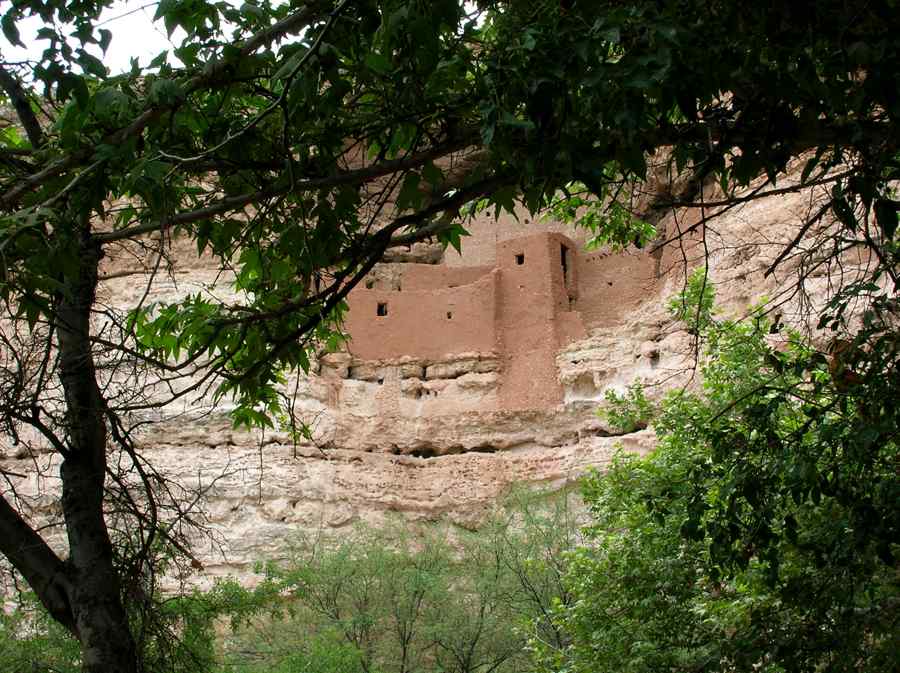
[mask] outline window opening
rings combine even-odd
[[[568,270],[568,249],[565,245],[561,245],[561,263],[563,274],[565,284],[568,285],[569,281]]]
[[[515,256],[515,260],[517,265],[524,265],[525,257],[523,253],[521,254],[516,254]]]
[[[377,302],[377,315],[381,317],[387,316],[388,312],[387,302]]]
[[[447,319],[452,319],[452,312],[448,311],[446,314]]]

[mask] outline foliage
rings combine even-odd
[[[668,309],[673,318],[686,324],[689,332],[695,335],[706,332],[713,323],[715,292],[709,277],[707,267],[698,267],[687,277],[684,289],[670,299]]]
[[[146,646],[143,659],[147,673],[174,671],[205,673],[381,673],[434,670],[479,673],[520,670],[530,665],[525,645],[529,633],[543,642],[562,644],[564,636],[549,620],[549,612],[568,600],[562,586],[563,555],[576,541],[579,523],[567,493],[553,495],[516,492],[475,531],[454,531],[451,546],[447,528],[437,527],[417,536],[398,524],[377,528],[360,527],[340,540],[311,536],[298,540],[290,562],[260,565],[266,579],[251,591],[230,580],[218,582],[212,589],[169,598],[160,608],[161,616],[173,626],[167,648]],[[24,602],[11,614],[0,614],[0,661],[5,672],[76,671],[80,669],[79,642],[51,619],[34,598],[23,596]]]
[[[216,653],[218,642],[217,625],[224,620],[237,622],[259,612],[271,597],[260,593],[248,592],[232,581],[223,581],[207,592],[193,591],[165,599],[152,611],[156,624],[142,625],[151,632],[140,640],[143,670],[149,673],[210,673],[219,669]],[[80,644],[77,639],[54,620],[32,594],[21,593],[13,610],[0,612],[0,668],[11,673],[30,673],[36,671],[50,673],[74,673],[81,670]],[[134,628],[139,633],[142,626],[139,621]]]
[[[566,649],[538,648],[548,670],[593,671],[821,671],[894,670],[898,643],[900,580],[897,570],[900,480],[897,470],[900,418],[896,406],[900,354],[896,337],[897,303],[874,286],[862,327],[853,340],[834,339],[830,356],[817,351],[795,334],[789,334],[782,350],[767,343],[775,327],[761,315],[747,322],[707,322],[702,391],[676,391],[666,399],[653,423],[660,444],[649,457],[620,456],[607,474],[591,477],[584,491],[594,519],[587,532],[589,544],[573,553],[567,581],[574,600],[557,614],[558,624],[571,635],[572,645]]]
[[[746,198],[772,197],[792,157],[805,159],[801,184],[778,188],[824,187],[829,193],[784,253],[826,230],[826,244],[813,246],[829,260],[858,245],[871,252],[887,282],[897,285],[897,201],[889,185],[900,176],[897,142],[900,116],[900,15],[893,0],[800,3],[650,2],[343,0],[250,1],[162,0],[154,16],[178,42],[145,65],[136,60],[126,73],[109,73],[101,57],[116,36],[100,17],[113,1],[15,0],[4,5],[0,26],[7,41],[19,45],[24,20],[39,16],[42,54],[31,62],[0,61],[0,87],[16,120],[0,136],[0,297],[4,364],[0,401],[6,442],[31,441],[36,452],[49,446],[62,457],[62,515],[72,548],[63,561],[15,506],[14,493],[0,499],[0,547],[54,617],[72,633],[105,632],[82,650],[85,671],[135,671],[139,649],[124,606],[130,589],[145,585],[153,550],[162,540],[185,557],[189,511],[141,455],[135,437],[149,419],[199,391],[233,399],[234,423],[258,428],[291,421],[286,374],[307,371],[316,352],[338,346],[346,296],[390,247],[430,239],[459,245],[458,209],[483,198],[498,211],[543,211],[569,186],[580,182],[593,196],[598,240],[619,245],[651,235],[632,210],[634,189],[648,178],[647,158],[661,150],[670,158],[669,177],[687,177],[685,193],[661,195],[662,203],[704,201],[709,183],[717,182],[725,203],[762,175]],[[160,299],[153,294],[177,268],[168,263],[173,239],[187,240],[232,282],[228,292],[205,291]],[[118,254],[138,259],[145,285],[132,304],[116,310],[97,300],[110,277],[103,261]],[[133,532],[136,544],[124,544],[109,528]],[[817,227],[827,215],[837,226]]]
[[[646,428],[654,414],[654,408],[651,402],[645,396],[643,386],[639,383],[634,383],[628,387],[624,396],[609,388],[605,394],[605,404],[597,413],[610,424],[613,429],[625,434]]]
[[[567,223],[587,230],[594,235],[587,243],[587,249],[596,249],[607,245],[614,251],[620,251],[631,245],[641,248],[657,236],[657,232],[654,226],[634,215],[633,210],[626,207],[618,195],[612,196],[612,187],[605,187],[600,195],[594,195],[584,184],[572,183],[563,188],[560,196],[549,203],[544,218]],[[616,184],[612,181],[613,176],[609,176],[611,185]]]
[[[244,662],[227,664],[221,671],[231,673],[362,673],[358,652],[353,646],[345,641],[337,633],[310,634],[303,639],[304,644],[301,649],[294,640],[293,652],[282,646],[273,652],[259,653],[264,643],[273,640],[272,636],[262,637],[251,644],[257,649],[256,659],[265,663],[252,663]],[[274,631],[280,635],[300,639],[300,634],[295,632],[286,633],[276,625]]]
[[[19,594],[17,603],[12,611],[0,608],[0,670],[16,673],[52,673],[75,673],[80,668],[79,643],[50,617],[33,595],[24,592]]]
[[[301,541],[289,563],[266,566],[267,580],[257,591],[269,596],[264,613],[244,622],[226,644],[226,668],[235,672],[290,671],[328,672],[333,670],[395,672],[438,670],[461,673],[483,673],[520,670],[530,664],[525,645],[529,631],[543,641],[559,644],[562,636],[547,618],[551,609],[566,602],[561,583],[563,553],[575,539],[577,526],[565,497],[548,499],[521,495],[510,509],[498,513],[477,532],[456,531],[456,544],[448,545],[446,529],[432,530],[417,539],[400,528],[360,529],[339,541],[310,538]]]

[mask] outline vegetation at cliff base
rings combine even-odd
[[[609,471],[588,478],[583,491],[593,519],[585,531],[586,543],[569,554],[566,584],[571,600],[557,610],[554,623],[572,639],[565,648],[537,646],[544,671],[794,671],[894,671],[900,646],[900,417],[896,402],[900,397],[900,350],[892,301],[878,291],[853,342],[839,341],[829,355],[814,349],[796,333],[781,334],[762,313],[743,321],[715,319],[711,309],[701,331],[707,346],[702,359],[702,386],[694,391],[676,390],[667,396],[651,420],[660,443],[645,459],[622,454]],[[647,415],[646,399],[633,389],[607,409],[612,420],[630,424],[634,414]],[[713,295],[700,270],[685,293],[696,300],[687,307],[712,306]]]
[[[563,580],[566,552],[575,546],[581,533],[575,494],[519,494],[510,497],[475,532],[441,525],[427,526],[414,533],[401,521],[378,528],[358,526],[338,539],[313,534],[295,539],[289,559],[260,565],[261,582],[251,591],[230,580],[220,582],[211,590],[171,599],[169,610],[179,616],[178,655],[165,661],[150,661],[147,670],[222,673],[410,673],[432,671],[452,673],[511,673],[532,668],[528,645],[531,638],[561,647],[566,638],[549,617],[568,598]],[[74,673],[79,667],[77,642],[32,603],[0,623],[0,663],[8,673],[51,672]]]

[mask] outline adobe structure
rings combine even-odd
[[[578,295],[578,245],[560,233],[544,232],[497,242],[495,266],[454,266],[413,263],[402,264],[402,272],[390,280],[372,278],[349,294],[346,327],[350,337],[349,350],[355,359],[366,361],[429,360],[436,362],[461,353],[499,362],[499,383],[495,399],[482,401],[481,410],[548,409],[563,403],[563,390],[559,380],[555,355],[566,345],[587,335],[584,323],[574,305]]]

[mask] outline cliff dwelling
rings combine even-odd
[[[479,402],[482,409],[533,409],[554,407],[564,400],[555,365],[555,357],[560,348],[587,334],[579,311],[571,309],[578,295],[575,242],[559,233],[541,233],[503,241],[496,249],[497,265],[452,266],[417,263],[404,264],[392,284],[375,279],[350,293],[347,323],[350,354],[361,360],[389,361],[403,358],[434,361],[464,354],[474,355],[478,360],[498,360],[499,388],[495,399]]]
[[[321,376],[329,382],[328,407],[338,410],[365,394],[353,382],[377,383],[373,397],[380,414],[414,417],[446,414],[553,410],[581,398],[596,401],[600,392],[592,377],[580,374],[577,381],[565,381],[558,358],[563,349],[588,337],[592,329],[615,326],[661,284],[659,255],[635,250],[613,254],[608,249],[586,250],[589,233],[550,221],[519,221],[507,215],[496,222],[481,217],[468,224],[471,236],[465,239],[461,255],[449,249],[442,254],[426,248],[394,254],[396,261],[379,264],[349,296],[345,327],[349,338],[345,352],[324,356]]]

